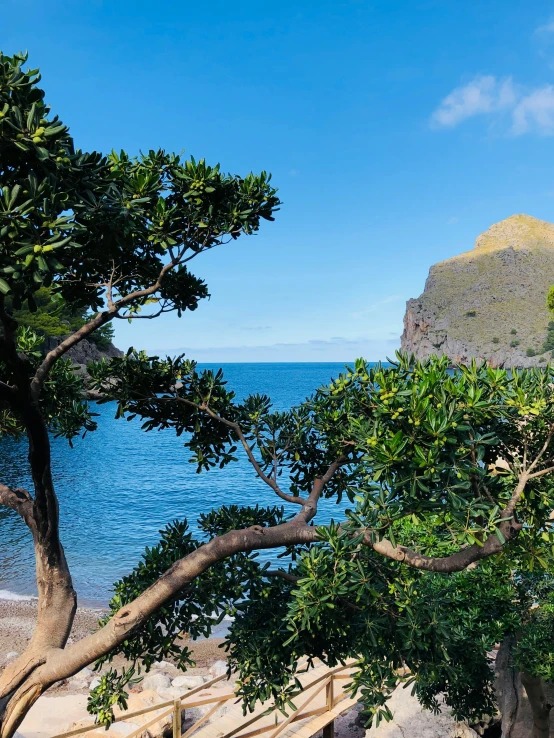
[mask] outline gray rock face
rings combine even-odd
[[[82,341],[68,351],[64,356],[69,359],[75,364],[80,365],[85,372],[88,363],[102,360],[102,358],[107,358],[122,357],[123,353],[111,343],[106,349],[100,350],[95,343],[84,338]],[[46,338],[44,346],[45,350],[48,351],[56,347],[64,338]]]
[[[422,296],[407,302],[401,345],[403,350],[415,354],[418,359],[424,359],[433,354],[446,355],[454,362],[466,363],[473,358],[484,360],[495,366],[518,367],[539,366],[551,360],[551,354],[543,349],[551,317],[544,303],[550,286],[554,284],[554,225],[525,215],[516,215],[496,224],[477,238],[474,249],[432,266]]]

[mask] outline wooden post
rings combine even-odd
[[[331,677],[327,685],[326,692],[327,710],[330,711],[333,709],[334,697],[334,679],[332,674]],[[334,720],[333,720],[323,728],[323,738],[334,738]]]
[[[182,731],[181,714],[181,700],[176,698],[174,702],[173,719],[173,738],[181,738]]]

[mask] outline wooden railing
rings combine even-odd
[[[122,722],[151,712],[159,714],[129,734],[124,738],[136,738],[158,722],[172,715],[173,738],[188,738],[213,716],[215,712],[231,699],[238,699],[234,692],[206,696],[191,700],[195,695],[227,677],[225,674],[189,691],[181,697],[131,712],[124,713],[116,717],[113,723]],[[256,728],[244,733],[242,731],[276,710],[275,706],[263,710],[220,735],[220,738],[231,738],[240,732],[240,738],[252,738],[265,732],[272,731],[267,738],[277,738],[291,723],[332,711],[340,702],[349,696],[343,689],[339,689],[339,695],[335,696],[335,681],[351,679],[350,674],[341,674],[340,672],[350,669],[355,661],[330,670],[325,674],[303,685],[302,690],[295,699],[300,699],[303,693],[318,685],[316,689],[300,706],[281,721],[277,718],[271,724]],[[182,711],[193,708],[203,706],[213,704],[212,708],[198,719],[186,732],[182,734]],[[52,738],[72,738],[103,727],[95,723],[59,734]],[[310,709],[305,709],[326,689],[325,706]],[[325,738],[334,738],[333,720],[323,730]]]

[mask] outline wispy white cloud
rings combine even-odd
[[[374,303],[363,309],[352,314],[352,318],[359,319],[365,317],[365,316],[375,312],[380,308],[388,304],[404,299],[401,295],[390,295],[383,299]]]
[[[520,135],[531,131],[535,131],[543,135],[554,135],[554,87],[551,85],[547,85],[537,89],[525,96],[518,102],[513,111],[513,119],[512,132],[516,135]]]
[[[447,220],[447,224],[449,225],[453,225],[456,224],[459,220],[460,219],[456,216],[453,216]]]
[[[279,343],[251,346],[242,345],[221,347],[162,349],[149,351],[153,355],[175,355],[183,353],[200,362],[270,362],[327,361],[352,362],[356,358],[362,356],[370,361],[384,360],[388,356],[393,356],[400,343],[398,334],[393,338],[372,339],[364,337],[350,339],[343,337],[335,337],[328,339],[314,339],[303,342]]]
[[[456,88],[443,99],[431,117],[431,124],[435,127],[452,127],[471,117],[508,109],[516,103],[516,94],[511,77],[499,81],[493,75],[479,75],[465,85]]]
[[[546,23],[540,26],[535,29],[535,33],[540,34],[545,34],[554,33],[554,18],[551,17]]]
[[[445,97],[431,116],[431,126],[435,128],[452,128],[470,118],[477,116],[499,117],[508,113],[510,117],[505,127],[505,132],[517,136],[529,133],[534,133],[545,136],[554,135],[554,86],[549,84],[532,89],[526,89],[522,86],[515,86],[511,77],[499,79],[491,75],[480,75],[464,86],[456,88]],[[551,30],[554,34],[554,20]]]

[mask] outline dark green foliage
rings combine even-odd
[[[510,347],[514,348],[520,345],[520,341],[519,339],[515,339],[510,342]]]
[[[554,321],[550,321],[548,325],[546,338],[542,348],[542,352],[550,351],[554,350]]]
[[[526,356],[531,357],[532,357],[536,356],[538,352],[536,351],[532,348],[528,347],[526,350]]]
[[[501,340],[497,337],[493,337],[492,339],[492,343],[494,344],[498,344],[500,341]]]
[[[200,515],[199,522],[199,528],[210,536],[222,535],[230,530],[244,529],[253,526],[265,527],[278,525],[284,520],[284,508],[275,506],[268,508],[258,507],[240,507],[236,505],[229,505]]]
[[[43,392],[41,407],[45,422],[54,435],[66,437],[70,440],[81,433],[96,429],[95,417],[84,397],[84,384],[81,375],[74,371],[70,360],[61,360],[56,363]],[[17,349],[26,355],[31,369],[38,366],[42,357],[42,339],[29,328],[19,328],[17,335]],[[21,416],[0,399],[0,438],[7,436],[19,438],[23,435],[23,425]],[[7,367],[0,359],[0,378],[9,374]]]
[[[550,312],[554,312],[554,286],[551,286],[548,292],[546,300],[546,306]]]
[[[517,334],[517,330],[514,328],[512,328],[510,332],[512,336]]]
[[[203,161],[181,161],[181,157],[158,150],[133,159],[124,152],[107,156],[77,151],[67,129],[45,104],[37,70],[23,72],[24,56],[0,56],[0,136],[3,164],[0,174],[0,293],[9,294],[15,310],[26,301],[34,311],[34,294],[41,286],[52,287],[53,293],[62,295],[72,311],[79,308],[95,311],[105,308],[106,284],[115,276],[114,297],[123,297],[154,283],[167,260],[178,256],[175,266],[152,297],[163,311],[193,309],[208,293],[204,283],[189,273],[184,263],[184,249],[190,256],[242,235],[257,232],[261,219],[272,220],[279,201],[266,173],[241,177],[222,174],[218,165],[210,166]],[[132,316],[149,303],[149,294],[134,301],[125,314]]]
[[[5,300],[5,309],[10,313],[20,326],[30,328],[39,336],[47,338],[52,337],[61,338],[81,328],[92,316],[82,309],[71,309],[59,294],[53,293],[51,288],[41,287],[35,292],[33,297],[36,309],[32,312],[26,304],[17,310],[13,308],[12,301],[8,295]],[[108,348],[114,338],[114,330],[112,324],[105,324],[90,335],[90,340],[96,344],[101,351]]]
[[[471,310],[466,312],[466,317],[476,317],[476,312],[475,310]]]
[[[100,311],[105,321],[86,337],[104,349],[113,337],[111,318],[135,319],[143,310],[150,316],[157,312],[194,310],[209,293],[205,283],[188,271],[188,262],[203,252],[243,235],[256,233],[262,220],[271,220],[280,203],[268,174],[237,176],[222,173],[220,167],[154,150],[134,158],[123,152],[103,156],[97,152],[87,153],[77,150],[67,128],[45,103],[38,70],[23,70],[27,55],[0,56],[0,310],[6,310],[6,320],[14,320],[27,344],[31,343],[29,362],[23,373],[30,379],[40,364],[41,338],[71,334]],[[54,430],[72,438],[80,427],[93,428],[85,404],[80,400],[81,382],[72,374],[67,361],[57,364],[45,386],[44,409]],[[24,429],[18,413],[0,403],[0,433],[21,434]],[[15,364],[0,363],[0,380],[10,386],[24,380]],[[63,385],[54,378],[61,372],[70,391],[65,396]]]

